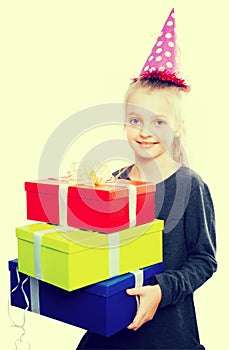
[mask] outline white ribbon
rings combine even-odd
[[[136,226],[136,218],[137,200],[137,190],[136,186],[128,184],[129,194],[129,215],[130,227],[132,227]]]
[[[69,185],[67,184],[60,184],[59,187],[59,191],[58,195],[59,199],[59,224],[63,226],[67,226],[67,207],[68,189]]]
[[[67,173],[68,175],[69,184],[73,185],[74,186],[78,184],[88,184],[88,183],[93,186],[96,185],[101,185],[114,180],[114,175],[113,177],[112,172],[108,165],[109,164],[100,164],[97,162],[82,161],[84,162],[74,162],[72,163],[70,168]]]
[[[53,229],[46,229],[48,230],[35,231],[34,234],[34,274],[37,279],[41,279],[42,281],[42,270],[41,253],[42,236],[48,233],[54,232],[57,230]]]
[[[108,234],[108,238],[109,250],[108,255],[109,253],[109,276],[112,277],[119,275],[120,267],[120,237],[119,232],[115,232],[115,233]]]
[[[54,232],[67,232],[71,231],[76,230],[69,227],[57,226],[53,227],[55,228],[45,230],[35,231],[34,234],[34,272],[35,278],[42,280],[42,268],[41,253],[42,237],[46,234]]]
[[[136,216],[137,198],[137,189],[135,185],[125,182],[125,183],[118,182],[114,184],[116,185],[114,186],[123,187],[127,187],[128,189],[129,208],[129,227],[133,227],[136,226]]]
[[[126,183],[116,182],[114,183],[110,182],[103,185],[110,186],[124,187],[128,188],[129,211],[129,227],[133,227],[136,226],[136,221],[137,193],[137,189],[135,185],[130,184]],[[59,187],[59,224],[63,226],[68,226],[67,219],[67,207],[68,189],[69,185],[67,184],[60,184]]]
[[[130,273],[134,274],[135,280],[135,288],[141,287],[143,286],[144,276],[143,270],[135,270],[137,271],[133,271]],[[137,308],[138,308],[140,303],[139,297],[140,296],[136,295]]]
[[[26,303],[26,306],[23,313],[23,319],[22,324],[19,324],[13,320],[13,319],[10,312],[10,300],[8,300],[8,315],[10,319],[12,324],[11,326],[14,327],[21,329],[22,333],[21,333],[20,337],[15,340],[15,350],[19,350],[22,344],[25,349],[25,345],[28,349],[29,350],[31,347],[31,345],[23,340],[24,335],[25,337],[26,332],[25,328],[26,316],[26,312],[29,308],[29,300],[24,289],[24,285],[27,281],[29,277],[27,276],[21,283],[21,290]],[[10,293],[11,295],[19,288],[20,284],[20,276],[18,270],[18,268],[16,268],[17,283],[16,287],[12,289]],[[19,344],[19,348],[18,346]]]
[[[39,279],[42,280],[42,266],[41,255],[42,237],[46,234],[54,232],[61,232],[61,233],[78,230],[69,227],[57,226],[55,228],[39,231],[34,232],[34,268],[35,278],[31,277],[30,278],[30,283],[31,305],[31,310],[36,313],[40,314],[39,289]]]
[[[39,314],[40,314],[40,308],[39,291],[39,280],[35,278],[31,277],[30,278],[30,290],[31,304],[31,308],[32,312]]]

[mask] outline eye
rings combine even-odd
[[[167,124],[167,122],[163,119],[157,119],[154,121],[154,125],[158,127],[159,125],[159,127]]]
[[[136,117],[132,117],[128,120],[128,124],[139,127],[141,127],[143,123],[141,119]]]

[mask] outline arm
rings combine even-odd
[[[192,293],[204,283],[216,271],[217,265],[215,258],[216,245],[215,228],[215,220],[213,204],[211,198],[207,185],[201,182],[197,184],[195,180],[194,182],[188,204],[184,216],[184,227],[187,251],[187,261],[177,270],[168,270],[156,276],[156,281],[160,286],[162,293],[161,307],[171,304],[175,304],[183,301],[188,295]]]
[[[184,216],[184,229],[187,258],[179,269],[170,270],[166,269],[163,273],[156,275],[155,279],[158,284],[153,286],[148,286],[140,288],[134,288],[126,291],[130,295],[139,295],[140,299],[140,306],[133,321],[127,328],[136,330],[144,323],[152,319],[156,312],[158,307],[163,307],[170,304],[175,304],[184,301],[187,296],[192,293],[208,279],[211,277],[217,266],[215,258],[216,243],[215,232],[215,223],[214,210],[210,194],[207,186],[202,183],[194,183],[192,189],[188,204]]]

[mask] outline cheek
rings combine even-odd
[[[136,137],[139,132],[138,129],[133,127],[127,126],[126,129],[126,135],[128,140],[132,140]]]
[[[174,130],[170,128],[166,129],[157,133],[159,134],[157,135],[161,143],[168,149],[170,148],[173,142],[175,134]]]

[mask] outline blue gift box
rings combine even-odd
[[[24,293],[27,295],[29,302],[29,310],[54,319],[109,337],[129,325],[132,321],[136,313],[137,307],[136,297],[127,295],[126,290],[135,286],[135,274],[129,273],[116,277],[76,290],[70,292],[47,283],[28,276],[22,273],[18,273],[20,281],[18,281],[17,272],[17,268],[18,264],[17,259],[9,261],[11,292],[11,305],[24,309],[27,307],[26,303]],[[153,284],[153,276],[162,272],[164,267],[163,263],[159,263],[142,269],[143,271],[144,280],[143,285]],[[27,282],[23,282],[27,277]]]

